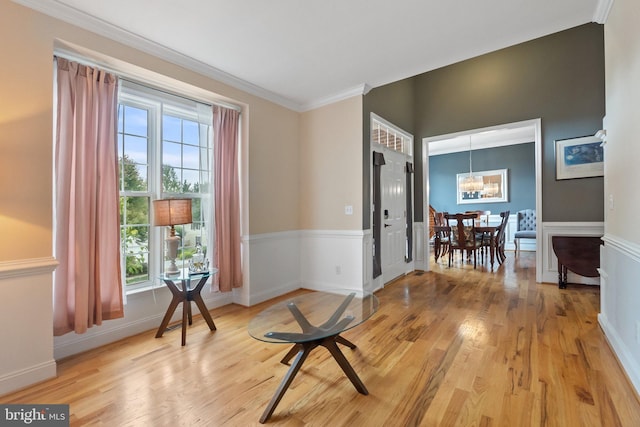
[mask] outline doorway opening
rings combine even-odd
[[[471,137],[475,143],[473,149],[500,147],[510,145],[534,142],[534,156],[532,160],[535,164],[535,208],[538,213],[536,221],[536,227],[539,231],[536,236],[536,282],[542,282],[542,273],[543,247],[541,234],[542,214],[542,152],[541,119],[533,119],[524,121],[482,128],[468,130],[442,135],[422,139],[423,165],[423,188],[424,212],[428,215],[430,181],[429,176],[429,157],[434,155],[466,151],[470,151],[469,142]],[[423,247],[425,252],[424,257],[425,270],[429,270],[430,249],[429,240],[429,217],[423,218],[425,229]]]

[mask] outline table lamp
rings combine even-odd
[[[192,223],[192,199],[161,199],[153,201],[153,211],[154,225],[159,226],[170,226],[170,235],[166,238],[167,256],[171,263],[164,272],[169,275],[176,275],[180,273],[175,261],[180,240],[180,237],[175,235],[175,225]]]

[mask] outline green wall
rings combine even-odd
[[[604,221],[603,177],[555,181],[554,140],[594,134],[600,128],[605,114],[604,73],[604,49],[603,26],[596,24],[587,24],[487,54],[371,90],[364,98],[363,107],[365,128],[369,127],[369,113],[373,112],[414,134],[415,190],[415,221],[423,221],[422,138],[508,123],[540,118],[542,123],[542,175],[543,221]],[[366,196],[365,201],[364,228],[368,228],[370,183],[367,170],[363,192]],[[368,166],[369,136],[368,128],[364,135],[364,152]]]

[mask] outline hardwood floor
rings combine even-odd
[[[321,347],[312,352],[267,424],[290,426],[640,426],[640,404],[597,324],[599,288],[573,285],[562,291],[554,284],[535,284],[535,256],[523,251],[515,261],[512,253],[507,253],[507,262],[495,271],[458,262],[450,269],[444,263],[432,264],[432,273],[417,272],[396,280],[377,293],[381,307],[370,320],[342,335],[358,346],[355,350],[340,347],[370,392],[367,396],[358,393],[327,351]],[[0,398],[1,403],[70,403],[71,425],[132,426],[255,426],[288,368],[279,362],[290,347],[256,341],[247,334],[246,325],[252,317],[275,301],[249,308],[233,305],[211,310],[218,331],[211,332],[202,318],[197,316],[187,335],[187,345],[181,348],[179,328],[155,340],[155,330],[58,362],[59,377]]]

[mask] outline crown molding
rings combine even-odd
[[[615,0],[598,0],[595,12],[593,18],[593,22],[600,24],[605,24],[613,4]]]
[[[330,96],[322,98],[316,101],[305,104],[302,107],[302,112],[308,111],[338,102],[355,96],[362,96],[367,94],[372,88],[366,83],[363,83],[356,86]]]
[[[235,88],[298,112],[303,111],[302,106],[298,103],[234,76],[200,61],[114,25],[54,0],[43,1],[39,0],[12,0],[13,2],[110,39],[198,73]]]

